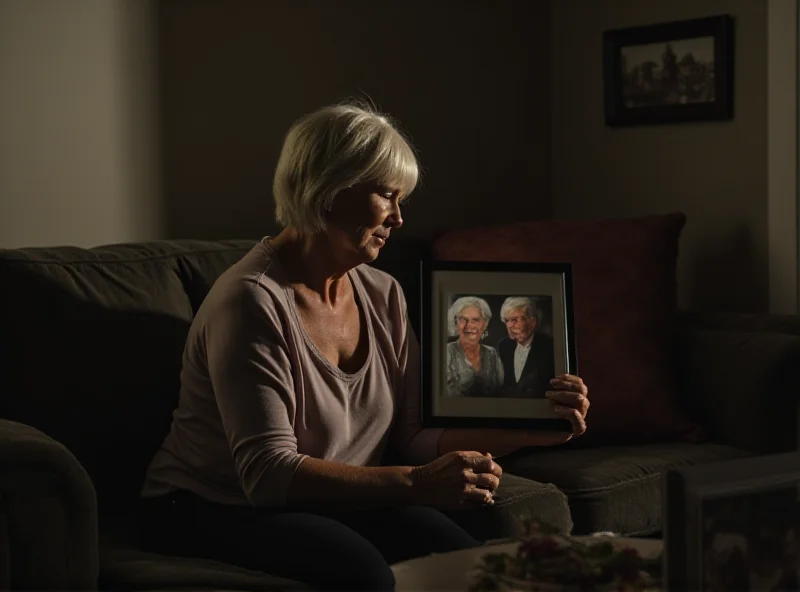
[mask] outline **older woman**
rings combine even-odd
[[[415,187],[419,170],[412,148],[387,117],[358,106],[340,105],[321,109],[298,120],[287,133],[273,180],[277,219],[285,228],[275,237],[266,237],[216,281],[193,320],[184,352],[179,401],[168,436],[151,462],[142,491],[145,539],[149,548],[166,553],[208,557],[326,588],[386,590],[395,584],[388,564],[414,556],[470,547],[479,543],[439,510],[488,505],[503,473],[492,457],[526,446],[560,443],[573,434],[421,429],[418,343],[408,322],[404,293],[394,279],[368,265],[403,222],[400,205]],[[573,421],[575,435],[585,431],[586,388],[577,376],[564,376],[554,385],[553,400],[561,415]],[[405,464],[383,467],[386,452]]]
[[[496,395],[504,382],[503,367],[496,348],[480,343],[487,335],[487,327],[492,317],[491,309],[484,299],[473,296],[464,296],[455,300],[448,311],[448,329],[451,336],[458,336],[457,340],[447,344],[447,396],[491,397]]]

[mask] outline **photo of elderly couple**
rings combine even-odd
[[[445,397],[544,398],[550,381],[555,375],[554,350],[552,334],[552,296],[470,295],[452,295],[447,312],[446,381]]]

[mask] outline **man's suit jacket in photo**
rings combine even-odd
[[[550,390],[550,380],[554,378],[555,372],[553,338],[545,333],[535,333],[527,359],[521,373],[519,382],[517,382],[514,367],[514,360],[517,342],[507,337],[501,339],[498,345],[498,352],[504,368],[504,383],[503,394],[507,397],[544,398],[546,391]]]

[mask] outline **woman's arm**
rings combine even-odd
[[[236,471],[243,490],[251,506],[272,507],[346,502],[368,505],[376,503],[402,504],[414,500],[411,467],[354,467],[300,455],[292,420],[297,412],[294,385],[294,374],[282,325],[270,293],[260,285],[251,285],[215,303],[205,327],[206,362],[218,409]]]
[[[416,503],[417,498],[413,468],[409,466],[363,467],[349,465],[308,457],[302,461],[291,480],[287,494],[287,505],[294,507],[312,506],[316,508],[362,508],[376,506],[392,506]]]
[[[448,345],[446,349],[446,384],[447,388],[445,396],[451,397],[460,395],[458,386],[459,387],[461,380],[459,373],[457,362],[456,362],[454,349]],[[405,372],[408,373],[410,369],[406,368]]]
[[[504,370],[502,361],[499,354],[499,350],[496,348],[491,348],[492,358],[493,356],[493,362],[495,369],[496,390],[499,391],[503,388],[504,382]]]

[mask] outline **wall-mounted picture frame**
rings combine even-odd
[[[663,516],[665,551],[665,590],[800,590],[800,452],[790,452],[699,465],[666,471],[663,478]]]
[[[430,427],[474,427],[517,428],[571,431],[570,423],[554,414],[552,403],[545,396],[551,379],[562,373],[577,374],[576,338],[574,329],[572,272],[570,264],[451,262],[425,259],[421,265],[422,317],[421,321],[423,425]]]
[[[733,18],[728,15],[717,15],[703,18],[606,31],[603,35],[605,109],[605,121],[607,126],[623,126],[733,119],[734,37]]]

